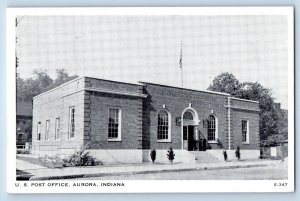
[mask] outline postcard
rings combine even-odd
[[[192,192],[294,192],[294,186],[294,29],[294,7],[102,7],[98,8],[7,8],[7,112],[7,192],[12,193],[119,193]]]

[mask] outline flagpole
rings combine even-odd
[[[181,67],[181,85],[183,88],[183,71]]]
[[[181,87],[183,87],[183,73],[182,58],[182,45],[183,47],[182,42],[181,40],[181,46],[180,55],[180,59],[179,63],[181,72]]]

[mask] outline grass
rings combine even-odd
[[[16,158],[20,160],[22,160],[33,164],[42,166],[46,167],[44,163],[43,163],[37,158],[30,157],[26,156],[28,157],[23,157],[19,155],[18,154]]]

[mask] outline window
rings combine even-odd
[[[242,142],[247,143],[248,141],[248,135],[249,131],[248,126],[248,121],[246,120],[242,120]]]
[[[170,120],[168,112],[164,110],[163,110],[159,112],[158,116],[157,133],[157,137],[158,141],[170,141]]]
[[[41,139],[41,122],[38,122],[37,125],[37,141],[40,141]]]
[[[55,140],[58,140],[59,139],[60,125],[60,118],[56,118],[55,121]]]
[[[184,113],[183,118],[185,120],[193,120],[193,114],[190,112],[188,111]]]
[[[216,119],[214,115],[210,115],[208,120],[207,127],[207,137],[208,141],[216,141],[217,136],[216,135],[217,132]]]
[[[121,110],[118,108],[111,108],[113,107],[109,108],[109,112],[108,127],[108,140],[113,141],[117,141],[121,140]]]
[[[49,136],[50,126],[50,120],[46,120],[46,126],[45,135],[45,139],[46,141],[49,140]]]
[[[69,110],[69,139],[70,139],[74,138],[75,132],[75,107],[70,107]]]

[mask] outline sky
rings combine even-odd
[[[50,76],[54,78],[56,69],[63,68],[71,75],[88,76],[120,81],[131,82],[143,81],[164,84],[174,86],[181,86],[181,70],[179,66],[180,52],[182,40],[182,70],[184,87],[202,90],[206,90],[214,77],[223,72],[232,72],[239,81],[260,82],[263,86],[271,89],[276,102],[280,102],[283,108],[287,109],[288,101],[288,39],[287,16],[279,16],[255,15],[251,16],[194,16],[183,15],[161,16],[115,16],[19,16],[16,31],[17,40],[16,49],[19,60],[18,74],[23,78],[33,77],[33,69],[46,69]]]

